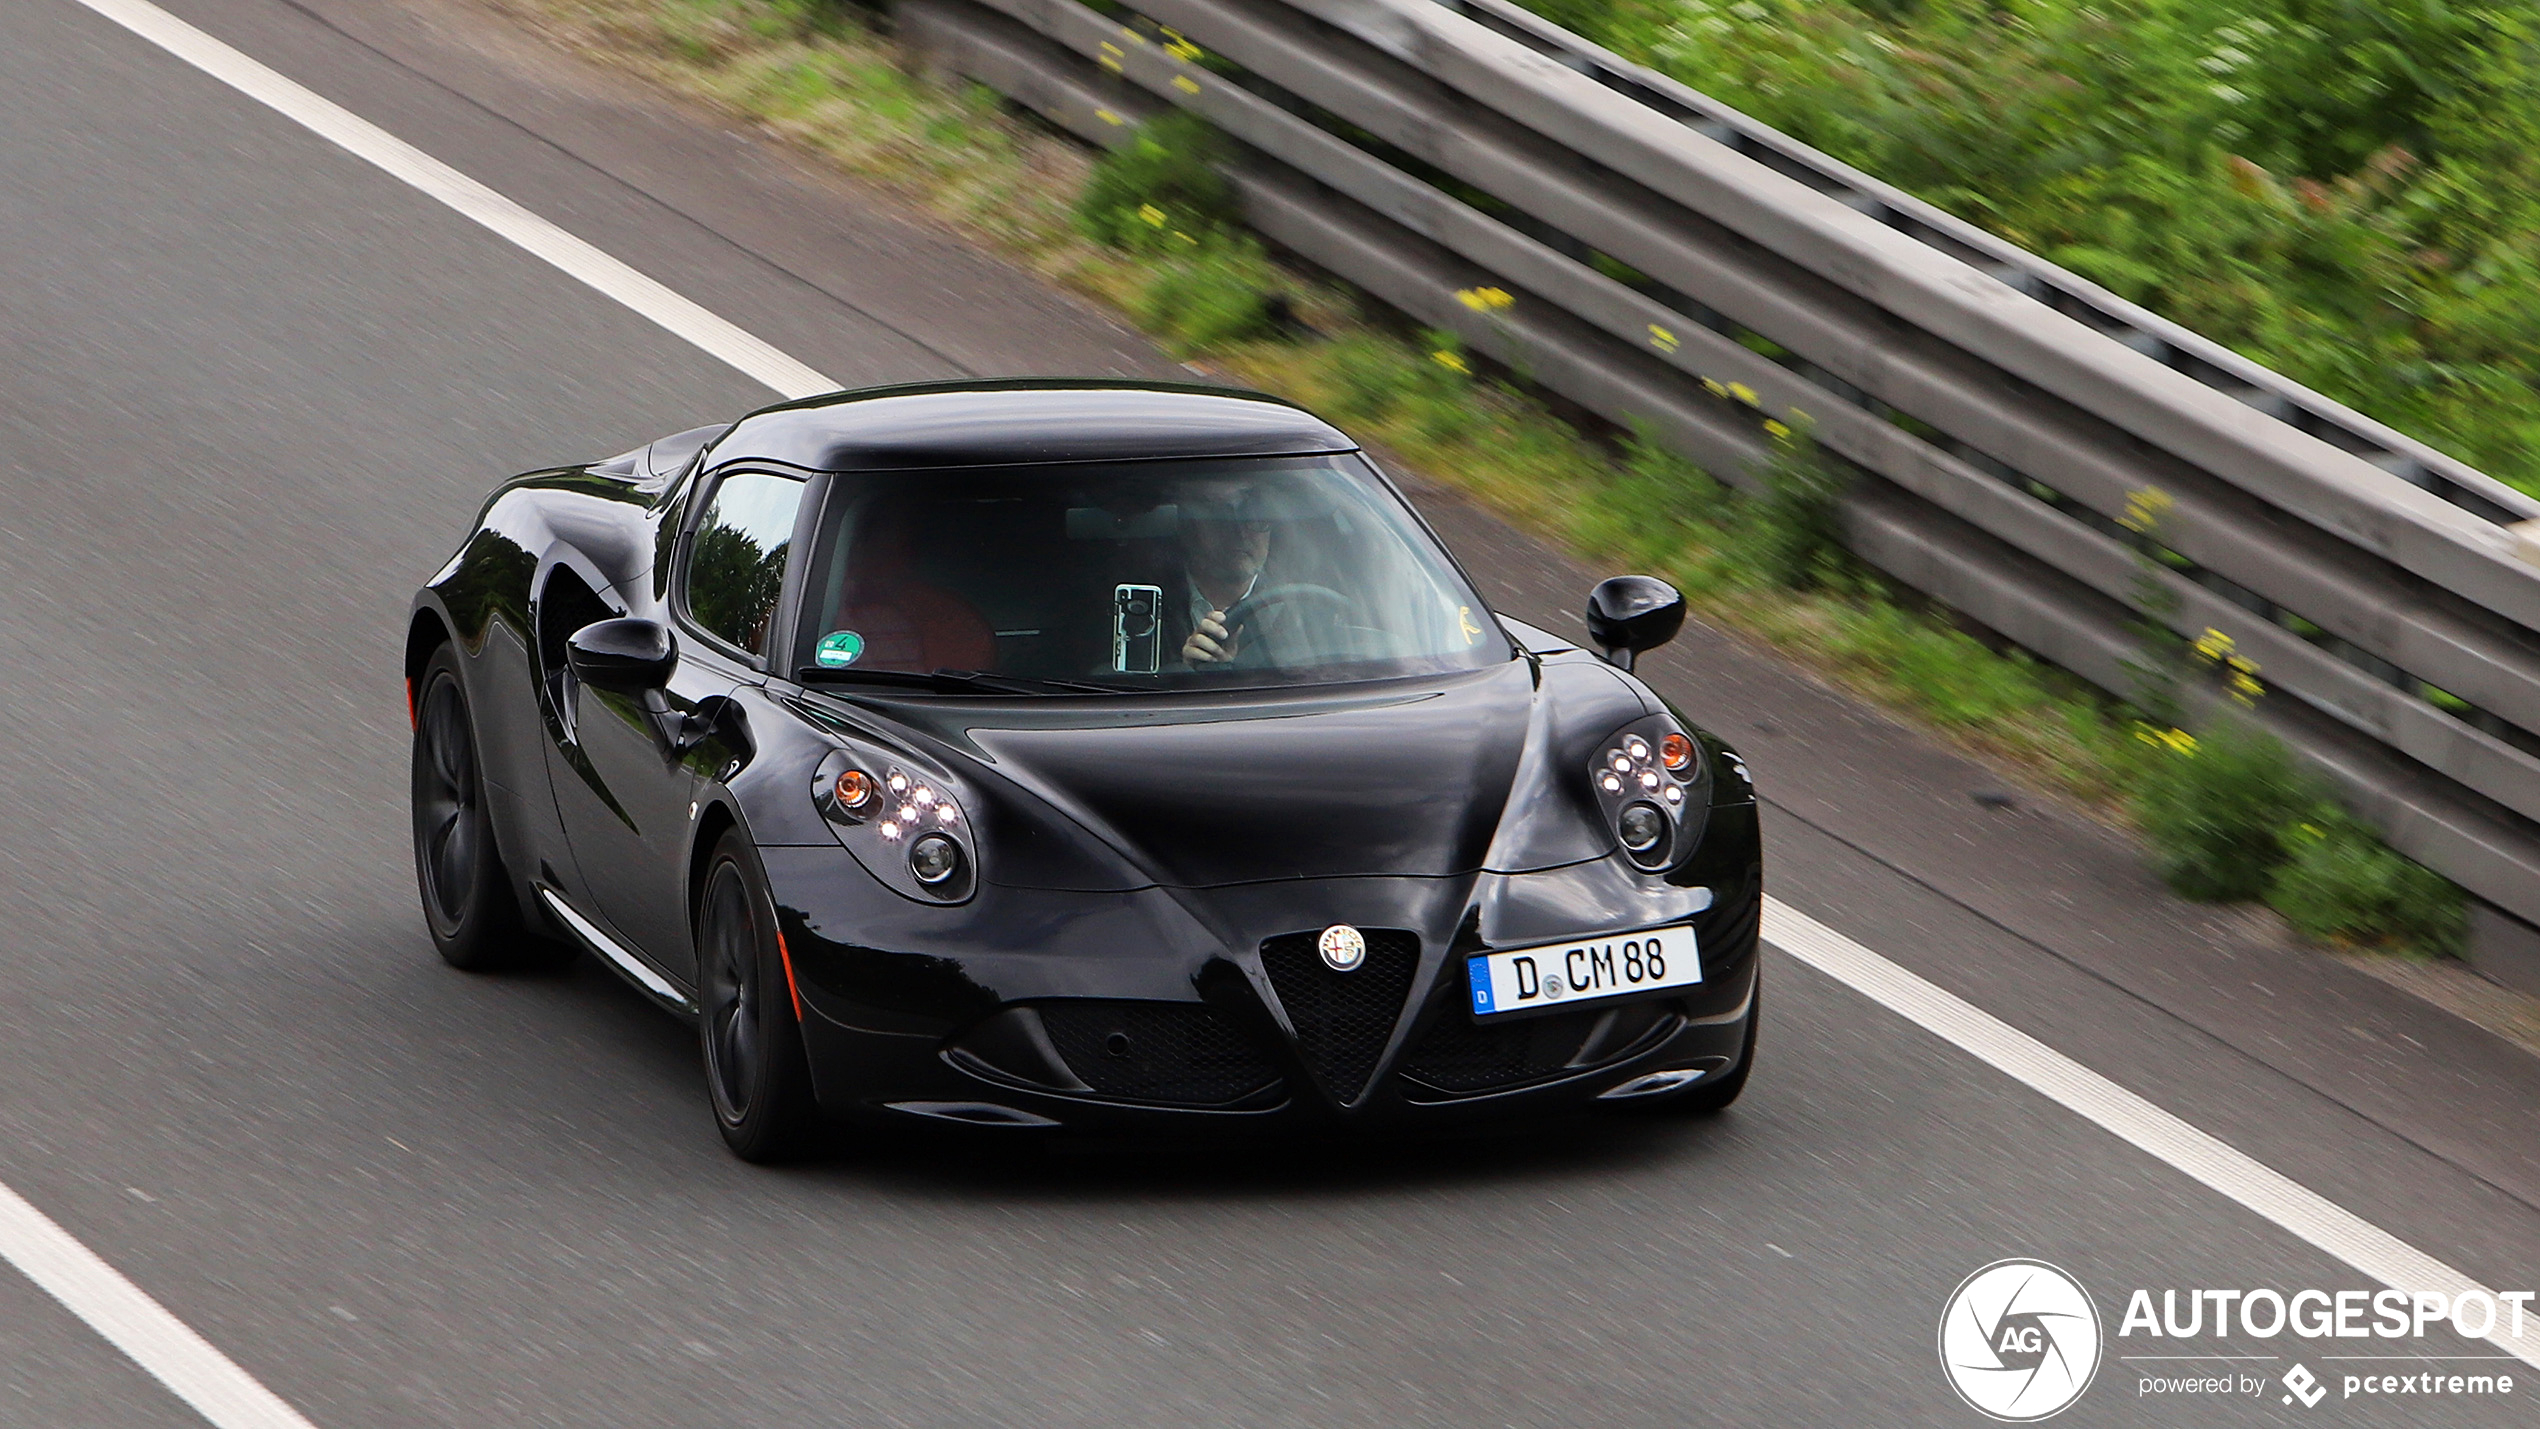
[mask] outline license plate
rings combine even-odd
[[[1695,932],[1690,924],[1476,955],[1467,960],[1474,1017],[1484,1019],[1567,1006],[1592,1005],[1628,995],[1700,984],[1702,978]]]

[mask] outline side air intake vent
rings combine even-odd
[[[1419,939],[1409,931],[1364,929],[1364,961],[1347,972],[1333,971],[1317,949],[1319,931],[1284,934],[1265,941],[1261,949],[1265,970],[1296,1034],[1302,1058],[1319,1075],[1337,1101],[1348,1104],[1359,1100],[1401,1015],[1418,964]]]

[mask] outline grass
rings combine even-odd
[[[1202,162],[1216,140],[1187,119],[1152,125],[1140,143],[1103,162],[1007,110],[990,91],[925,80],[856,13],[819,0],[490,0],[571,46],[771,129],[857,177],[894,191],[1035,271],[1122,311],[1180,355],[1339,419],[1356,434],[1597,565],[1646,571],[1674,581],[1699,617],[1765,643],[1861,697],[1911,718],[1996,767],[2145,830],[2181,891],[2208,896],[2269,896],[2296,926],[2317,937],[2441,950],[2455,944],[2459,891],[2381,847],[2366,829],[2318,805],[2313,785],[2280,799],[2266,782],[2282,750],[2235,750],[2249,759],[2179,758],[2177,743],[2147,745],[2132,714],[2071,676],[2015,651],[1999,651],[1890,588],[1841,552],[1835,519],[1840,481],[1804,431],[1781,431],[1762,497],[1735,498],[1707,474],[1640,436],[1580,432],[1523,389],[1482,375],[1451,334],[1405,334],[1362,311],[1354,295],[1281,268],[1234,225],[1231,199]],[[2263,846],[2262,867],[2207,878],[2181,872],[2213,852]],[[1462,296],[1483,310],[1506,297],[1484,288]],[[2411,900],[2437,905],[2431,919],[2406,912]],[[2306,840],[2283,831],[2294,825],[2327,831]]]

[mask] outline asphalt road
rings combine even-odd
[[[589,964],[552,978],[469,978],[434,961],[418,920],[405,840],[401,614],[501,473],[605,453],[767,400],[746,378],[67,0],[0,6],[0,712],[0,797],[16,815],[0,834],[0,1176],[319,1425],[1969,1425],[1932,1347],[1942,1299],[1978,1265],[2031,1254],[2077,1273],[2113,1322],[2130,1287],[2371,1288],[2357,1273],[1820,975],[1775,957],[1761,1069],[1739,1108],[1714,1122],[1618,1122],[1453,1143],[1252,1153],[914,1135],[870,1140],[817,1165],[771,1173],[731,1161],[713,1135],[690,1037]],[[1661,682],[1745,747],[1769,797],[1778,894],[2492,1286],[2540,1282],[2539,1080],[2524,1054],[2223,916],[2166,903],[2112,837],[2030,799],[1979,807],[1990,777],[1718,635],[1696,630],[1655,665]],[[1139,340],[876,199],[565,62],[442,0],[180,0],[170,8],[845,382],[981,373],[1174,371]],[[200,1422],[69,1313],[0,1269],[0,1424],[138,1426]],[[2526,1423],[2523,1400],[2143,1400],[2129,1355],[2161,1346],[2118,1339],[2072,1424]],[[1440,492],[1432,514],[1512,614],[1564,620],[1587,575]],[[2393,1352],[2388,1341],[2200,1345],[2275,1356]]]

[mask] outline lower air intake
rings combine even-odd
[[[1073,1000],[1038,1004],[1038,1012],[1054,1046],[1077,1077],[1099,1094],[1123,1099],[1198,1106],[1223,1105],[1262,1090],[1277,1082],[1278,1072],[1229,1023],[1202,1005],[1160,1002]]]
[[[1641,1048],[1661,1024],[1674,1025],[1677,1015],[1669,1003],[1644,1003],[1613,1009],[1587,1008],[1501,1023],[1477,1026],[1456,1006],[1448,1007],[1397,1064],[1400,1075],[1434,1090],[1462,1094],[1519,1086],[1613,1060]]]
[[[1301,1055],[1340,1103],[1354,1103],[1360,1098],[1399,1019],[1417,968],[1419,940],[1411,931],[1362,929],[1366,945],[1364,962],[1346,973],[1331,970],[1318,950],[1319,931],[1279,935],[1264,942],[1261,954],[1266,972],[1295,1033]]]

